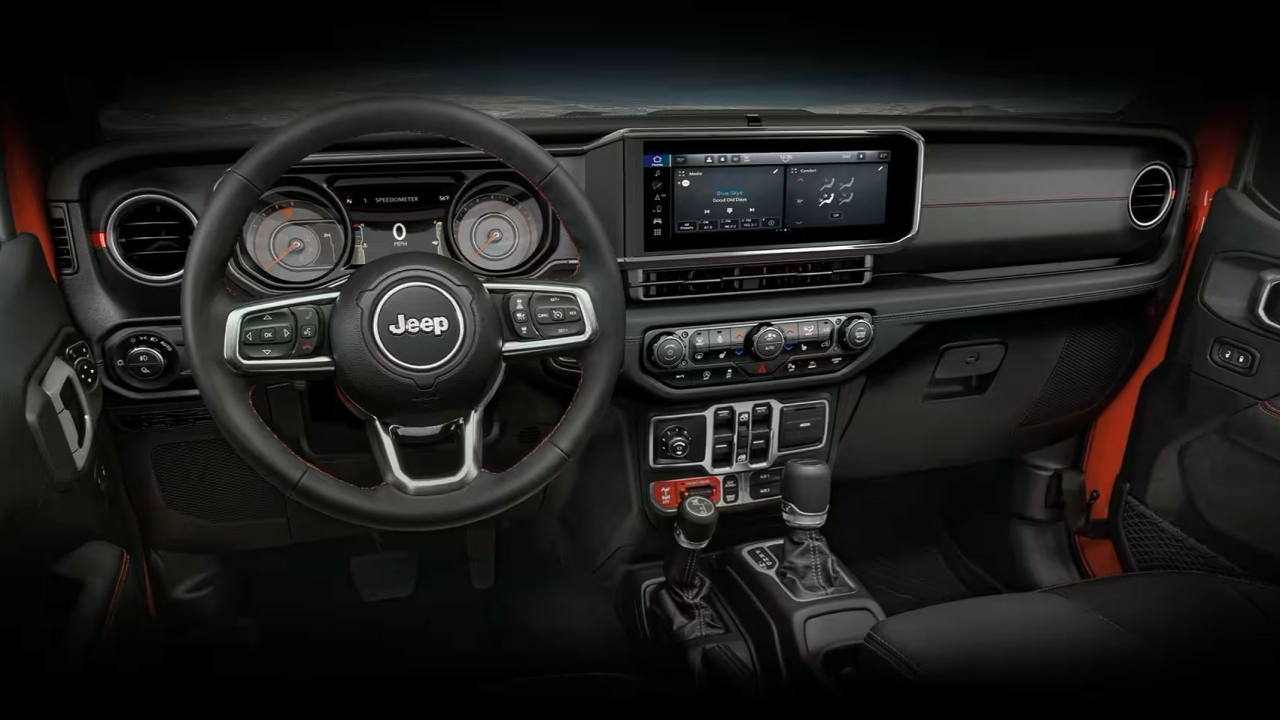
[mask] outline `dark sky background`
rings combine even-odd
[[[274,125],[310,107],[362,95],[409,93],[451,98],[505,117],[582,112],[643,112],[671,107],[804,108],[825,112],[1064,115],[1159,120],[1201,102],[1207,92],[1250,89],[1238,76],[1220,73],[1223,63],[1245,63],[1240,46],[1227,55],[1189,52],[1149,26],[1143,35],[1105,23],[1073,28],[1060,21],[1027,23],[1037,34],[975,13],[966,22],[929,24],[922,8],[883,18],[825,5],[789,4],[786,11],[744,14],[722,3],[703,10],[610,6],[623,21],[587,23],[572,15],[552,17],[536,5],[465,4],[408,20],[385,8],[347,3],[340,18],[296,8],[265,9],[257,16],[231,11],[183,13],[184,22],[170,30],[162,18],[66,28],[58,52],[50,52],[47,36],[15,38],[38,43],[43,60],[7,77],[48,100],[49,108],[92,116],[108,136],[209,126]]]

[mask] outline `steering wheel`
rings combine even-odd
[[[459,105],[429,99],[393,98],[342,103],[296,119],[250,150],[218,180],[189,247],[181,296],[182,323],[190,367],[212,418],[233,448],[269,482],[298,503],[345,521],[387,530],[426,530],[462,525],[492,516],[529,497],[550,482],[583,447],[608,408],[622,360],[624,296],[614,250],[586,196],[566,170],[537,143],[505,122]],[[444,137],[481,149],[521,174],[551,205],[579,250],[579,268],[566,282],[483,282],[462,264],[439,254],[408,252],[383,257],[359,268],[337,287],[256,301],[236,294],[224,275],[244,222],[256,201],[287,171],[310,154],[353,136],[407,130]],[[372,488],[352,485],[312,465],[277,438],[252,405],[254,388],[267,380],[331,380],[365,422],[383,482]],[[531,452],[503,473],[483,469],[483,414],[502,377],[506,356],[577,353],[582,372],[578,387],[558,426]],[[456,470],[440,475],[418,475],[401,460],[403,443],[451,434],[459,436],[463,455]],[[518,336],[512,324],[541,303],[567,314],[565,323],[543,327],[530,318]],[[263,345],[264,329],[274,327],[275,345]]]

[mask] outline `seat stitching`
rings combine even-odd
[[[1257,405],[1258,409],[1271,418],[1280,420],[1280,411],[1271,406],[1269,402],[1263,401]]]
[[[865,642],[864,646],[881,658],[897,673],[904,676],[909,676],[912,674],[909,668],[904,667],[902,661],[889,652],[886,648],[881,647],[879,643],[869,642]]]
[[[1051,592],[1052,596],[1061,598],[1077,609],[1091,615],[1118,630],[1131,638],[1141,646],[1146,647],[1147,643],[1143,641],[1143,639],[1123,628],[1113,620],[1104,615],[1081,602],[1073,600],[1061,593]]]
[[[808,536],[811,558],[811,562],[815,581],[820,591],[824,593],[830,592],[823,578],[816,549],[815,531],[808,531]]]
[[[104,624],[104,630],[113,626],[119,601],[121,597],[130,566],[130,560],[128,552],[122,549],[121,552],[122,556],[117,578],[109,605],[107,614]]]
[[[872,640],[879,644],[883,645],[885,649],[892,653],[895,659],[904,664],[917,675],[921,676],[924,674],[918,665],[911,660],[908,656],[872,629],[866,636],[868,640]],[[868,643],[868,646],[876,647]]]

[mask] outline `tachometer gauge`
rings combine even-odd
[[[452,235],[453,249],[458,257],[482,273],[495,274],[511,271],[523,266],[540,251],[543,235],[543,226],[541,209],[531,196],[521,188],[503,185],[495,188],[501,192],[482,192],[466,199],[457,209],[453,217]]]
[[[337,214],[304,191],[282,190],[265,194],[243,229],[244,250],[249,261],[258,272],[278,282],[295,284],[312,282],[321,279],[332,271],[346,252],[346,236]]]

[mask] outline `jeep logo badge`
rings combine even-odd
[[[425,281],[412,281],[397,286],[385,293],[375,306],[372,322],[372,334],[376,345],[386,359],[402,368],[421,371],[434,369],[443,366],[455,357],[461,348],[465,334],[464,317],[458,301],[440,285]]]
[[[448,319],[442,316],[430,317],[424,317],[420,319],[406,319],[404,315],[399,314],[395,323],[388,326],[389,331],[394,335],[411,334],[416,334],[420,332],[433,334],[439,336],[449,329]]]

